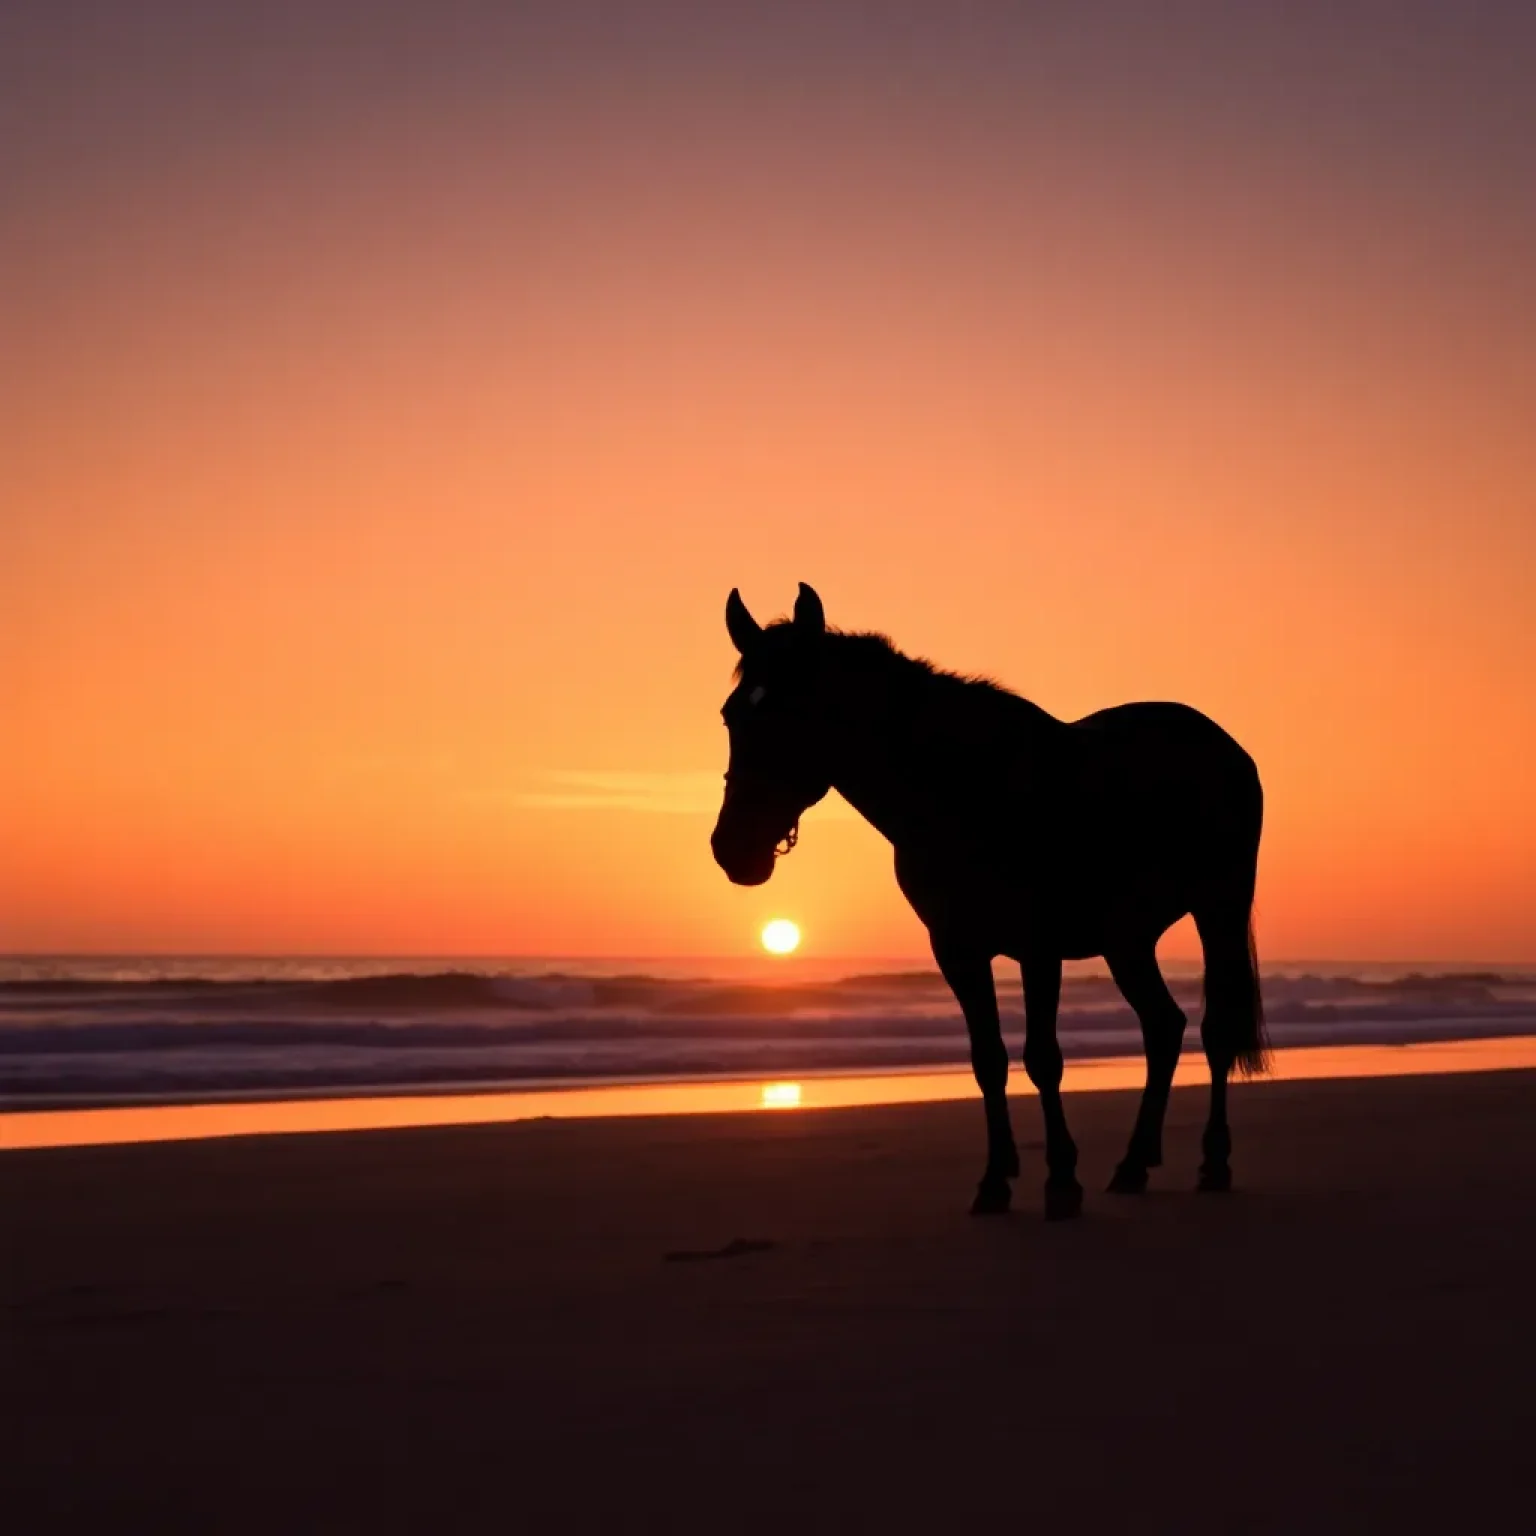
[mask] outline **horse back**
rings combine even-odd
[[[1149,702],[1123,705],[1094,713],[1065,727],[1057,770],[1042,790],[1059,797],[1059,825],[1068,826],[1080,848],[1098,848],[1110,864],[1154,862],[1166,869],[1205,870],[1231,861],[1239,864],[1255,855],[1262,816],[1262,791],[1254,761],[1235,739],[1203,713],[1183,704]]]

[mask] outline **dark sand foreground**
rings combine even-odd
[[[572,1122],[24,1152],[0,1155],[0,1505],[6,1531],[871,1530],[954,1529],[1318,1532],[1536,1528],[1536,1073],[1248,1086],[1235,1091],[1237,1194],[1202,1198],[1191,1193],[1203,1091],[1176,1094],[1161,1187],[1138,1201],[1099,1194],[1127,1131],[1134,1101],[1122,1093],[1069,1098],[1091,1198],[1082,1222],[1047,1226],[1037,1218],[1036,1151],[1012,1218],[974,1221],[965,1214],[982,1147],[979,1107],[955,1104],[759,1116]],[[1036,1108],[1015,1109],[1032,1141]]]

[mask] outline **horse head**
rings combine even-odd
[[[822,739],[819,680],[826,627],[822,602],[812,588],[802,582],[791,620],[760,626],[733,588],[726,605],[726,627],[739,654],[738,684],[721,709],[731,742],[724,799],[710,843],[716,860],[734,884],[753,886],[765,883],[773,872],[776,856],[794,845],[801,813],[827,795],[831,780]]]

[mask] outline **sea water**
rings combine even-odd
[[[933,1069],[965,1065],[970,1052],[958,1008],[939,975],[915,963],[792,959],[788,961],[394,958],[0,957],[0,1109],[396,1093],[691,1079],[766,1078]],[[1263,989],[1271,1040],[1277,1046],[1406,1043],[1536,1034],[1536,968],[1329,964],[1267,967]],[[1138,1023],[1100,965],[1071,966],[1063,987],[1059,1034],[1068,1058],[1120,1056],[1140,1051]],[[1016,969],[998,966],[1004,1029],[1015,1057],[1024,1031]],[[1169,984],[1193,1023],[1200,1013],[1199,966],[1171,964]]]

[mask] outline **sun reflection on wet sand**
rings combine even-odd
[[[0,1112],[0,1150],[255,1135],[489,1123],[540,1118],[593,1118],[799,1109],[804,1110],[968,1099],[977,1093],[969,1070],[801,1078],[797,1081],[686,1082],[466,1094]],[[1395,1045],[1297,1048],[1275,1052],[1274,1078],[1280,1081],[1450,1073],[1536,1068],[1536,1036]],[[1068,1092],[1140,1088],[1145,1070],[1140,1057],[1069,1061],[1064,1087]],[[1185,1055],[1175,1081],[1195,1085],[1207,1079],[1203,1060],[1196,1051]],[[1009,1091],[1021,1097],[1032,1092],[1022,1071],[1015,1071]]]

